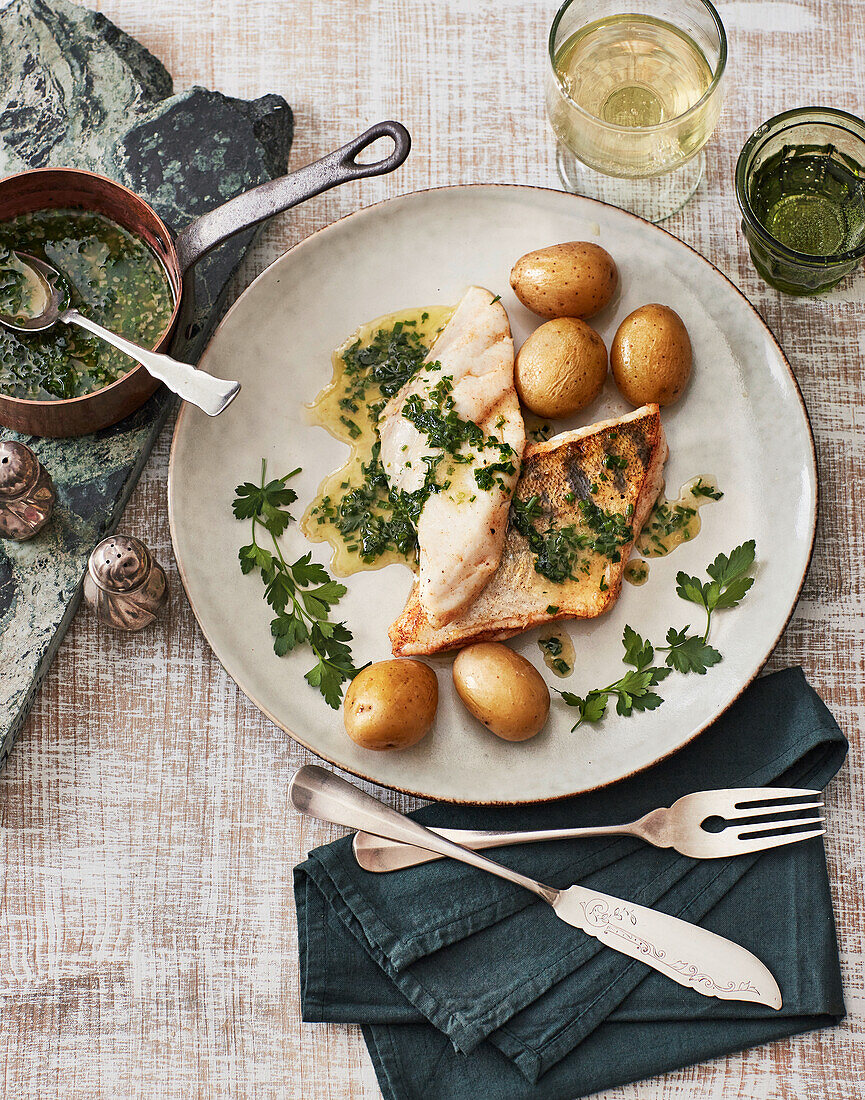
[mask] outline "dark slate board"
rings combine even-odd
[[[284,173],[293,133],[293,116],[285,100],[273,94],[248,103],[199,88],[172,96],[172,78],[157,59],[101,15],[62,0],[15,0],[0,13],[0,177],[35,166],[74,166],[106,174],[141,194],[174,229],[256,184]],[[0,761],[2,765],[78,604],[87,559],[93,546],[115,527],[174,399],[160,391],[138,412],[114,428],[76,440],[32,439],[0,428],[1,438],[24,438],[52,474],[59,498],[54,518],[38,537],[26,543],[0,542]],[[196,267],[192,336],[176,340],[171,353],[188,362],[196,363],[220,312],[227,284],[252,239],[251,231],[220,247]]]

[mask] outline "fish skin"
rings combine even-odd
[[[498,473],[492,490],[480,490],[473,477],[476,469],[501,459],[499,451],[487,449],[478,454],[466,443],[459,452],[475,456],[472,462],[452,463],[446,454],[439,467],[440,475],[450,481],[450,487],[428,497],[418,520],[419,566],[417,597],[428,621],[438,627],[446,625],[472,603],[498,567],[507,531],[510,502],[518,477],[526,434],[513,377],[514,350],[507,313],[489,290],[472,286],[465,294],[427,356],[422,370],[391,398],[380,414],[381,460],[392,488],[410,493],[422,487],[426,470],[423,455],[440,454],[402,413],[407,399],[415,393],[423,397],[444,377],[452,377],[454,410],[461,419],[474,421],[486,435],[512,447],[513,475]]]
[[[658,405],[647,405],[624,417],[612,419],[559,435],[526,448],[515,498],[525,501],[538,494],[547,517],[558,527],[579,523],[579,499],[592,499],[605,510],[626,513],[628,504],[633,504],[632,540],[622,548],[619,564],[595,555],[591,575],[557,585],[534,570],[535,558],[525,537],[512,527],[508,531],[499,569],[477,598],[459,617],[442,627],[435,626],[425,614],[415,585],[399,618],[389,630],[394,656],[429,655],[480,641],[503,640],[540,625],[561,619],[598,617],[611,609],[619,597],[627,559],[663,485],[663,469],[668,453]],[[628,460],[627,469],[610,472],[602,463],[609,448]],[[599,492],[590,494],[590,485],[597,483]],[[599,589],[601,575],[608,590]],[[569,503],[564,495],[572,493],[575,499]],[[547,610],[552,606],[559,608],[554,614]]]

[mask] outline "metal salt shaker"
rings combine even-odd
[[[53,512],[56,496],[50,476],[31,449],[23,443],[9,440],[0,442],[0,537],[22,541],[33,537],[47,524]]]
[[[151,624],[168,597],[168,585],[165,572],[142,541],[132,536],[118,534],[105,539],[96,546],[90,556],[84,583],[84,599],[100,620],[116,628],[127,631],[138,631]]]

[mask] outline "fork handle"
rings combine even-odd
[[[473,851],[536,842],[620,835],[641,835],[637,830],[635,822],[622,825],[530,831],[478,831],[451,829],[430,829],[440,836]],[[390,840],[363,831],[356,833],[353,842],[353,850],[358,863],[364,870],[380,873],[411,867],[441,858],[438,854],[403,843]]]
[[[531,891],[552,905],[559,898],[559,891],[536,881],[457,844],[428,829],[327,770],[317,765],[305,765],[295,773],[289,785],[289,798],[294,808],[315,818],[356,829],[366,830],[404,844],[413,845],[460,861],[495,875]]]

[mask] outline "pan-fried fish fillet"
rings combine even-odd
[[[510,502],[517,480],[526,437],[513,377],[514,351],[507,313],[489,290],[474,286],[468,290],[429,353],[421,371],[390,399],[379,417],[382,464],[392,488],[409,494],[423,489],[430,459],[438,459],[435,476],[439,488],[427,497],[418,519],[419,567],[417,598],[429,624],[442,628],[472,602],[498,567],[506,534]],[[439,418],[452,414],[481,428],[484,437],[460,442],[453,454],[431,444],[430,436],[404,415],[414,409]]]
[[[548,441],[527,447],[515,496],[515,509],[536,499],[528,514],[534,530],[542,535],[567,529],[597,546],[602,541],[590,521],[628,540],[615,547],[615,537],[607,541],[606,554],[590,547],[574,561],[574,578],[557,583],[535,570],[539,560],[526,537],[511,524],[498,571],[475,600],[458,618],[437,629],[424,613],[415,584],[403,612],[389,630],[395,656],[430,654],[484,640],[502,640],[555,619],[596,617],[611,609],[619,595],[628,556],[663,484],[663,468],[668,453],[657,405],[647,405],[628,415],[558,435]]]

